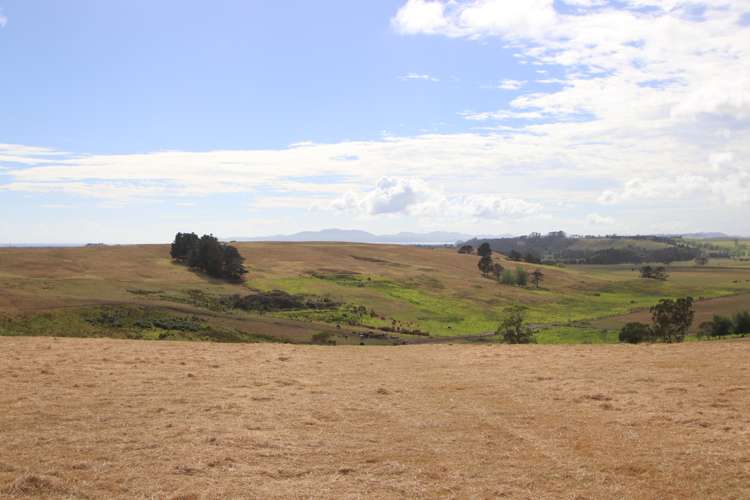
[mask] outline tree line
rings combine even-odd
[[[527,286],[530,280],[538,289],[544,279],[544,275],[540,268],[530,273],[522,267],[517,265],[515,271],[504,268],[499,262],[495,262],[492,257],[492,250],[489,244],[485,242],[477,248],[477,253],[480,257],[477,266],[481,273],[484,277],[493,278],[498,282],[507,285]],[[469,254],[473,253],[473,247],[470,251],[463,247],[459,249],[459,253]]]
[[[171,246],[170,255],[177,262],[187,264],[190,268],[201,271],[213,277],[234,281],[241,281],[247,271],[244,265],[244,259],[235,247],[221,242],[211,234],[199,237],[194,233],[182,233],[178,232]]]
[[[750,333],[750,311],[737,312],[733,317],[727,317],[715,314],[711,320],[703,322],[699,325],[698,337],[702,338],[709,337],[722,337],[734,334],[744,336]]]
[[[675,299],[663,299],[650,309],[652,320],[650,325],[638,322],[632,322],[625,325],[618,334],[620,342],[632,343],[649,342],[665,342],[670,343],[683,341],[694,319],[694,301],[692,297],[686,297]]]
[[[586,236],[582,237],[569,237],[563,230],[546,234],[532,233],[527,236],[491,239],[485,240],[475,239],[465,242],[459,249],[459,253],[471,253],[474,247],[486,242],[496,251],[508,256],[512,260],[523,260],[530,263],[553,264],[557,263],[570,264],[618,264],[627,263],[637,265],[648,262],[658,262],[668,265],[672,262],[692,260],[704,254],[701,250],[693,247],[680,238],[652,236],[625,236],[609,235],[605,237]],[[612,248],[602,248],[599,243],[591,248],[578,244],[583,240],[612,240]],[[668,246],[661,248],[651,248],[644,244],[634,243],[639,241],[660,243]],[[634,240],[633,244],[624,246],[620,243],[614,243],[618,240]]]

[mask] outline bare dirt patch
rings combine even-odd
[[[608,346],[496,346],[321,347],[268,344],[226,344],[17,337],[0,339],[0,498],[22,495],[42,498],[397,497],[616,498],[749,498],[750,488],[750,342],[734,341],[676,345]]]

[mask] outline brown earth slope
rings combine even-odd
[[[750,342],[736,341],[644,346],[497,346],[325,347],[0,337],[0,497],[131,498],[307,497],[640,498],[749,498],[750,491]]]

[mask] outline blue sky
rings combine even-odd
[[[332,227],[360,228],[377,232],[452,230],[481,234],[563,230],[582,233],[620,233],[713,230],[750,234],[743,216],[750,204],[750,34],[748,1],[695,2],[635,0],[532,0],[518,4],[499,0],[433,1],[144,1],[114,2],[86,1],[0,0],[0,238],[12,242],[165,242],[178,230],[208,231],[221,235],[257,235]]]

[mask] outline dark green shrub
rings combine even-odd
[[[625,343],[631,343],[633,344],[648,341],[652,338],[652,330],[648,325],[638,322],[632,322],[624,325],[619,334],[619,341]]]
[[[750,334],[750,311],[746,311],[742,312],[738,312],[734,317],[734,332],[741,335]]]

